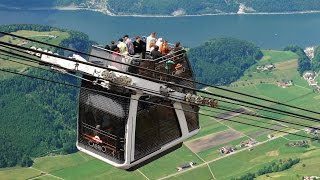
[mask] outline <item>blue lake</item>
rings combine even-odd
[[[218,37],[234,37],[250,41],[255,43],[262,48],[280,49],[288,45],[296,44],[304,47],[320,44],[319,38],[320,36],[320,14],[305,14],[283,15],[229,15],[207,16],[185,17],[170,17],[166,18],[152,17],[117,17],[107,16],[100,13],[87,11],[34,11],[0,10],[0,25],[7,24],[25,23],[42,24],[81,31],[88,34],[92,40],[105,44],[112,40],[116,40],[126,34],[130,36],[141,35],[148,35],[153,31],[157,32],[158,37],[162,37],[169,40],[170,42],[181,41],[184,46],[194,47],[211,38]]]

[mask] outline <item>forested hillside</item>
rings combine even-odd
[[[11,76],[4,72],[0,72],[1,76],[8,76],[0,81],[0,143],[0,167],[10,167],[18,164],[22,166],[28,166],[32,164],[31,158],[46,155],[49,153],[68,153],[75,152],[76,132],[77,104],[78,90],[67,86],[52,83],[20,76],[19,75]],[[87,35],[79,32],[63,30],[46,26],[36,25],[9,25],[0,27],[0,31],[15,32],[19,30],[32,30],[36,32],[58,30],[69,34],[68,38],[61,41],[59,44],[61,46],[74,48],[80,51],[87,51],[91,45]],[[79,84],[78,80],[69,76],[58,73],[35,69],[28,67],[18,70],[29,75],[77,85]],[[2,57],[0,63],[4,63],[6,58]],[[10,71],[18,71],[17,69],[10,69]]]
[[[165,0],[161,1],[145,0],[132,0],[130,4],[125,0],[108,0],[109,6],[112,11],[116,14],[159,14],[172,15],[195,14],[206,14],[233,13],[237,13],[239,9],[240,4],[242,4],[246,7],[245,10],[247,12],[288,12],[303,11],[320,10],[320,4],[318,0],[310,0],[306,1],[300,0],[209,0],[199,0],[195,1],[189,0]]]
[[[232,38],[220,38],[216,39],[213,39],[207,42],[202,45],[195,48],[190,49],[188,53],[190,59],[193,67],[193,69],[196,74],[196,79],[201,82],[218,85],[225,85],[235,81],[243,75],[244,71],[252,65],[256,63],[262,57],[262,53],[258,47],[253,44],[246,41]]]
[[[71,5],[94,10],[99,10],[103,11],[107,9],[115,15],[130,15],[134,14],[145,15],[184,15],[186,14],[191,15],[208,14],[231,13],[237,13],[241,4],[245,6],[244,10],[249,13],[252,12],[285,12],[308,11],[316,11],[320,10],[320,4],[318,0],[310,0],[306,1],[302,0],[209,0],[199,0],[195,1],[189,0],[164,0],[160,1],[148,0],[129,0],[131,1],[123,0],[27,0],[27,4],[25,0],[1,0],[0,6],[27,8],[32,8],[47,7],[47,8],[59,6],[67,6]]]
[[[55,150],[67,153],[74,152],[76,149],[74,143],[76,140],[76,117],[77,108],[76,104],[78,91],[74,89],[65,86],[19,76],[14,77],[0,81],[0,116],[0,142],[2,142],[0,146],[0,167],[10,167],[19,164],[23,166],[32,159],[29,158],[45,155]],[[29,69],[27,71],[29,75],[51,79],[58,81],[73,83],[77,83],[75,79],[71,79],[67,77],[45,71],[38,71]]]

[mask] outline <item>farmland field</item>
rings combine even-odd
[[[18,31],[11,34],[13,34],[21,36],[31,38],[29,39],[37,40],[52,44],[57,45],[64,39],[68,38],[69,34],[65,32],[56,31],[42,32],[31,31],[21,30],[23,31]],[[29,65],[34,66],[38,66],[38,64],[37,63],[22,61],[18,59],[12,57],[12,55],[8,55],[1,52],[0,57],[0,62],[1,68],[6,69],[10,68],[11,69],[20,70],[18,71],[22,72],[26,69],[26,65],[20,64],[12,61],[15,61]],[[41,45],[13,37],[5,35],[6,36],[0,37],[1,41],[5,42],[9,42],[16,45],[20,45],[21,46],[31,48],[29,47],[34,46],[37,48],[45,49],[50,50],[54,52],[54,49],[45,45]],[[6,77],[10,76],[9,74],[5,73],[1,73],[0,75],[0,79],[6,78]],[[23,54],[31,58],[35,58],[34,56]],[[1,49],[8,51],[8,49],[1,47]]]

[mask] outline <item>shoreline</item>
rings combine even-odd
[[[216,16],[237,15],[241,16],[252,15],[285,15],[306,14],[316,14],[320,13],[320,10],[312,11],[303,11],[283,12],[262,12],[242,13],[233,12],[227,13],[214,13],[200,14],[196,14],[176,15],[178,16],[170,15],[152,15],[132,14],[115,14],[110,11],[111,10],[105,9],[94,9],[76,6],[55,7],[47,8],[33,8],[25,9],[14,7],[6,7],[0,6],[0,11],[3,7],[4,10],[8,10],[35,11],[53,10],[62,11],[89,11],[98,12],[108,16],[119,17],[137,17],[146,18],[144,17],[151,18],[153,17],[158,18],[168,18],[189,17],[193,17],[212,16]]]
[[[56,10],[60,10],[73,11],[82,10],[98,12],[109,16],[120,17],[150,17],[163,18],[182,17],[192,17],[211,16],[216,16],[235,15],[240,15],[238,16],[245,15],[285,15],[304,14],[316,14],[320,13],[320,10],[314,11],[313,10],[309,11],[303,11],[283,12],[262,12],[242,13],[233,12],[227,13],[214,13],[200,14],[196,14],[176,15],[178,16],[170,15],[152,15],[132,14],[116,14],[112,13],[109,9],[97,9],[83,8],[75,6],[70,6],[66,7],[55,7],[51,9]]]

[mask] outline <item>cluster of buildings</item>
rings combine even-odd
[[[239,148],[248,147],[253,147],[256,143],[257,145],[257,142],[252,140],[250,140],[248,141],[241,142],[239,145],[235,146]]]
[[[44,50],[41,48],[37,48],[34,46],[30,47],[30,49],[31,49],[44,52],[52,54],[58,55],[60,54],[54,53],[52,51],[44,49],[46,50]],[[32,51],[26,50],[27,53],[31,55],[34,55],[38,57],[41,57],[41,55],[42,54],[38,53]]]
[[[226,146],[224,146],[218,150],[219,152],[219,153],[223,154],[227,154],[237,151],[237,149],[249,147],[253,147],[256,143],[257,145],[257,142],[252,140],[247,140],[249,141],[244,141],[234,147],[230,145]]]
[[[290,142],[288,145],[288,146],[293,147],[304,147],[308,146],[308,141],[304,140],[301,141],[294,142]]]
[[[293,85],[293,81],[291,80],[283,80],[281,81],[277,81],[277,85],[282,88],[292,87],[291,86]]]
[[[219,150],[220,153],[223,154],[228,154],[236,151],[237,150],[236,147],[229,146],[225,146],[220,149]]]
[[[317,84],[319,83],[315,80],[318,76],[319,75],[315,72],[305,72],[303,76],[304,79],[308,82],[309,86],[311,86],[315,92],[320,92],[320,85]]]
[[[260,71],[269,71],[274,69],[275,67],[276,66],[272,64],[268,64],[268,65],[259,66],[258,65],[256,69]]]
[[[320,177],[316,176],[305,176],[304,175],[303,180],[315,180],[320,179]]]
[[[318,135],[316,134],[320,135],[320,131],[319,128],[305,128],[304,130],[307,134],[311,134]]]
[[[310,60],[312,60],[314,57],[315,47],[306,47],[304,50],[305,53]]]
[[[185,163],[177,167],[177,171],[181,171],[189,168],[193,168],[195,164],[196,166],[196,163],[194,162],[188,162],[190,163]]]

